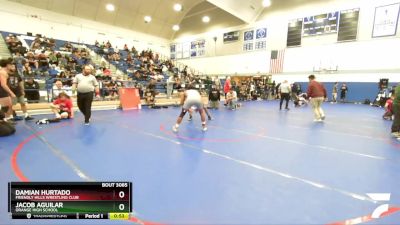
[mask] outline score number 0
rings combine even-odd
[[[122,200],[125,196],[125,195],[124,191],[120,191],[119,194],[119,196]],[[125,209],[125,205],[123,204],[119,204],[119,210],[122,211]]]

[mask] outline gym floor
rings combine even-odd
[[[181,108],[155,109],[143,109],[139,111],[124,111],[114,110],[93,112],[91,126],[84,126],[81,113],[77,113],[74,120],[46,125],[37,125],[33,122],[18,122],[16,135],[0,139],[0,224],[130,224],[125,221],[64,221],[58,220],[46,221],[10,220],[7,211],[7,181],[133,181],[133,194],[134,216],[130,222],[142,224],[356,224],[364,222],[368,224],[400,224],[400,218],[400,159],[400,142],[390,136],[391,122],[382,120],[383,109],[363,105],[325,103],[326,121],[322,123],[314,123],[310,106],[299,108],[292,107],[290,111],[278,111],[278,102],[245,102],[243,107],[233,112],[223,107],[218,110],[210,110],[214,119],[208,123],[209,131],[202,133],[199,115],[195,114],[193,121],[184,120],[177,135],[170,130]],[[366,193],[391,193],[390,202],[377,202],[370,198]],[[372,212],[381,204],[389,204],[389,211],[376,220],[371,217]],[[37,115],[36,118],[52,117],[52,115]]]

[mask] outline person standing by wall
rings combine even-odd
[[[226,99],[227,95],[231,89],[232,87],[231,82],[231,78],[228,76],[224,84],[224,89],[225,97]],[[225,107],[227,104],[225,99],[225,101]]]
[[[307,92],[307,95],[310,100],[314,113],[314,122],[320,122],[324,120],[325,119],[325,115],[323,110],[321,106],[327,95],[324,85],[319,82],[315,81],[315,75],[311,75],[307,78],[309,78],[309,84]]]
[[[95,92],[97,97],[99,97],[99,85],[94,75],[92,75],[92,65],[85,65],[81,74],[76,75],[73,81],[73,85],[72,89],[73,91],[77,90],[77,102],[79,110],[82,112],[85,118],[84,121],[85,125],[90,125],[91,110],[94,93]]]
[[[338,86],[338,82],[335,82],[334,86],[333,84],[332,95],[332,103],[337,103]]]
[[[283,80],[285,81],[279,86],[280,98],[280,110],[282,110],[282,106],[284,99],[286,102],[285,109],[288,110],[289,110],[288,106],[290,98],[291,89],[290,85],[287,80]]]
[[[175,82],[175,75],[170,75],[167,81],[167,98],[170,98],[168,99],[172,98],[173,89]]]
[[[343,104],[346,100],[347,92],[348,92],[348,88],[346,84],[347,83],[343,83],[341,89],[341,96],[340,94],[341,101]]]

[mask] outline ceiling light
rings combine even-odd
[[[178,25],[173,25],[172,29],[175,31],[178,31],[180,28],[180,26]]]
[[[210,17],[208,16],[204,16],[202,19],[203,22],[205,23],[209,23],[210,21]]]
[[[149,16],[145,16],[144,19],[145,22],[147,23],[151,22],[152,18]]]
[[[112,4],[106,4],[106,10],[111,11],[115,11],[115,6]]]
[[[178,4],[175,4],[173,8],[174,8],[174,10],[178,12],[182,11],[183,8],[182,5],[177,3]]]
[[[263,0],[262,3],[263,7],[267,7],[271,6],[271,0]]]

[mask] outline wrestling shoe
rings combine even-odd
[[[27,121],[34,120],[34,118],[30,116],[28,116],[24,118],[26,122]]]

